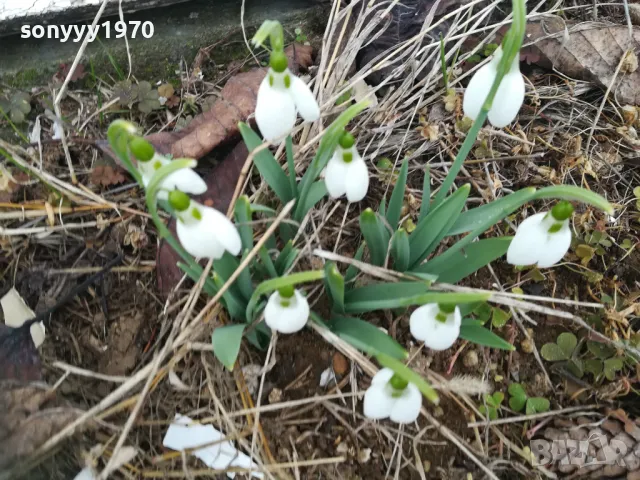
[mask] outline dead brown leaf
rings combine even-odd
[[[8,380],[37,381],[41,379],[41,363],[38,351],[32,339],[28,328],[11,328],[0,321],[0,380]]]
[[[133,316],[123,317],[112,323],[109,329],[108,340],[108,347],[104,353],[100,363],[100,372],[110,375],[126,375],[136,364],[140,351],[136,344],[136,338],[144,323],[144,317],[143,313],[139,312]]]
[[[91,183],[95,185],[107,186],[116,185],[124,182],[125,178],[121,169],[108,165],[98,165],[93,168],[90,177]]]
[[[187,127],[177,132],[163,132],[151,135],[146,138],[162,153],[171,154],[175,157],[186,157],[198,159],[210,152],[213,148],[238,136],[238,122],[244,121],[255,111],[257,92],[258,88],[266,73],[266,69],[254,69],[231,77],[222,90],[220,96],[210,110],[195,117]]]
[[[297,43],[293,43],[285,48],[284,52],[288,59],[291,68],[295,69],[295,74],[298,71],[306,71],[313,63],[313,47],[309,45],[305,45]]]
[[[204,179],[208,187],[206,194],[193,198],[204,204],[215,208],[225,214],[232,199],[237,181],[248,154],[248,150],[243,142],[239,142],[223,161],[218,164]],[[158,249],[156,263],[157,276],[159,289],[165,296],[178,284],[184,273],[177,267],[177,262],[182,260],[167,242],[163,240]],[[175,219],[172,219],[167,227],[176,236]]]
[[[33,453],[56,433],[78,417],[81,411],[59,404],[56,400],[55,394],[47,385],[39,383],[24,383],[12,381],[1,381],[0,386],[0,444],[4,447],[0,448],[0,471],[8,468]]]
[[[597,83],[604,88],[608,88],[613,80],[617,68],[622,59],[629,51],[633,52],[640,41],[640,28],[633,28],[633,40],[629,38],[628,26],[603,24],[594,22],[585,22],[578,24],[563,21],[560,17],[550,17],[538,22],[530,22],[527,26],[527,41],[534,42],[534,47],[540,51],[540,59],[535,63],[544,67],[552,67],[563,74],[576,79]],[[640,105],[640,72],[637,68],[637,62],[634,55],[625,59],[625,70],[621,70],[611,91],[620,103],[636,105]]]

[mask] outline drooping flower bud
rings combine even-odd
[[[569,202],[561,201],[549,212],[541,212],[525,219],[517,229],[516,234],[509,246],[507,253],[507,262],[517,266],[536,265],[540,268],[551,267],[560,261],[570,248],[572,236],[569,221],[573,212],[573,207]]]
[[[419,415],[422,404],[422,395],[417,387],[398,376],[390,368],[383,368],[373,377],[370,387],[365,392],[363,414],[370,419],[381,419],[388,418],[398,423],[410,423],[415,421]]]
[[[198,258],[220,259],[226,251],[237,257],[241,250],[241,240],[235,225],[223,214],[212,208],[191,200],[183,191],[173,190],[168,195],[169,203],[175,211],[178,219],[176,223],[176,231],[178,239],[187,252]]]

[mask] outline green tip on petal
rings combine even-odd
[[[285,299],[293,297],[294,293],[295,290],[293,285],[287,285],[289,286],[285,286],[278,289],[278,292],[281,298],[285,298]]]
[[[187,210],[190,204],[190,199],[188,195],[181,191],[177,190],[172,190],[168,196],[168,200],[171,206],[177,211],[181,212]]]
[[[286,55],[285,55],[283,51],[273,51],[270,58],[270,66],[275,72],[282,73],[287,69],[288,65],[288,59]]]
[[[340,146],[344,149],[348,149],[352,147],[355,143],[355,139],[353,135],[350,133],[345,131],[340,138],[339,142]]]
[[[345,163],[349,163],[353,160],[353,156],[352,152],[344,152],[343,155],[343,160]]]
[[[551,213],[554,219],[559,221],[563,221],[569,219],[573,213],[574,209],[571,203],[567,201],[563,200],[559,202],[552,208]]]
[[[138,161],[146,162],[152,159],[155,153],[155,150],[151,143],[143,138],[139,137],[133,137],[129,143],[130,149],[133,154]]]
[[[455,312],[456,304],[453,304],[441,303],[439,305],[438,303],[439,311],[448,314]]]
[[[389,381],[390,386],[391,385],[393,389],[398,390],[403,390],[407,387],[409,382],[397,374],[394,374]]]

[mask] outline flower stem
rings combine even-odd
[[[147,207],[158,232],[159,237],[165,239],[187,264],[191,268],[202,272],[202,268],[195,260],[182,246],[172,234],[160,217],[157,206],[157,195],[164,179],[171,174],[178,170],[185,168],[192,168],[196,165],[196,160],[183,159],[175,160],[159,169],[152,178],[146,191],[146,201]],[[215,289],[215,284],[211,278],[207,278],[206,282],[211,283],[211,287]]]
[[[496,77],[479,113],[467,135],[448,173],[439,190],[435,196],[431,207],[435,207],[445,199],[447,194],[475,142],[478,134],[488,115],[501,82],[504,77],[510,69],[514,60],[519,53],[524,37],[526,29],[526,0],[513,0],[513,22],[505,38],[502,57],[499,63]]]

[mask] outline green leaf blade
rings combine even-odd
[[[325,286],[333,305],[334,310],[341,313],[344,312],[345,283],[344,278],[340,273],[335,263],[333,262],[327,262],[325,265],[325,274],[324,278]]]
[[[409,237],[405,230],[401,228],[395,232],[391,240],[391,255],[394,261],[394,268],[396,271],[403,272],[408,269],[410,260],[410,252]]]
[[[245,143],[250,153],[254,153],[253,162],[257,169],[271,189],[275,192],[279,199],[285,204],[293,198],[288,178],[275,158],[268,148],[263,148],[259,151],[255,151],[263,145],[263,143],[259,136],[245,123],[239,122],[239,129]]]
[[[486,328],[478,325],[466,324],[468,325],[461,325],[460,332],[460,338],[482,346],[504,350],[511,351],[515,350],[514,346],[502,338]]]
[[[474,273],[505,254],[510,244],[513,237],[500,237],[485,239],[472,243],[460,251],[456,251],[449,249],[442,254],[413,269],[413,271],[437,275],[440,282],[454,284]]]
[[[397,228],[400,217],[405,194],[408,171],[408,161],[406,158],[403,162],[390,199],[386,214],[387,221],[393,230]]]
[[[356,318],[339,316],[333,318],[331,330],[344,340],[368,354],[375,355],[382,353],[400,360],[404,360],[408,357],[408,353],[399,343],[376,327],[368,322]]]
[[[243,335],[246,325],[239,324],[237,325],[229,325],[218,327],[213,331],[212,338],[213,352],[217,359],[230,371],[232,371],[237,359],[239,353]]]
[[[374,211],[369,208],[360,214],[360,228],[369,249],[371,259],[371,263],[377,266],[382,266],[386,258],[388,243],[385,238],[384,231],[384,226]]]
[[[420,222],[410,236],[410,246],[411,254],[410,263],[411,267],[416,267],[437,247],[441,239],[445,237],[451,226],[460,214],[464,206],[470,190],[470,186],[468,184],[461,187],[452,195],[446,199],[437,207],[433,210]]]

